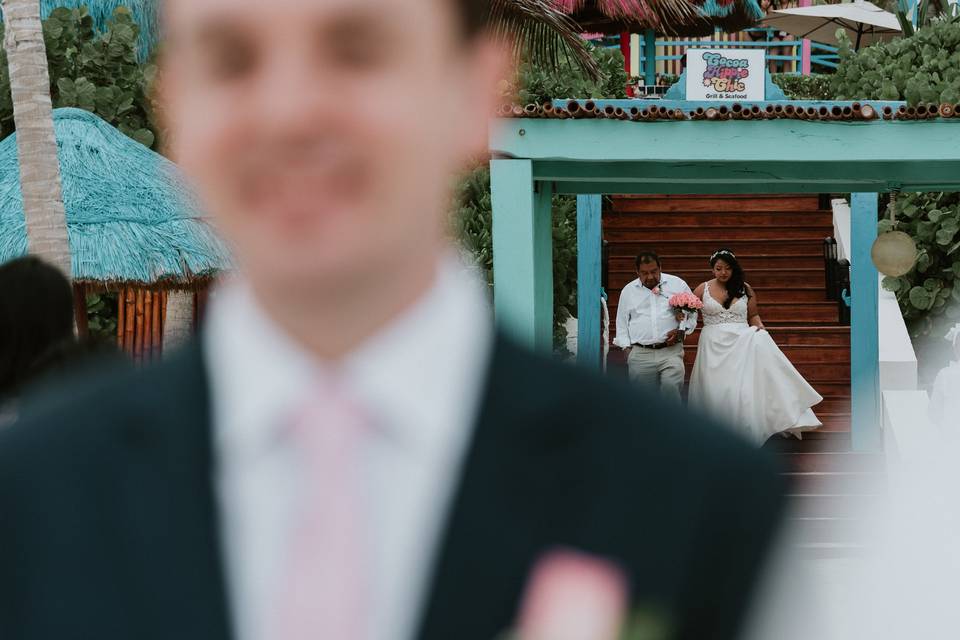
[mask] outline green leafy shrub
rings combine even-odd
[[[912,334],[916,337],[931,334],[935,336],[943,335],[948,327],[960,320],[960,194],[954,193],[901,194],[896,203],[897,229],[906,232],[914,238],[918,246],[918,259],[916,267],[906,275],[898,278],[886,277],[883,282],[885,288],[895,293]],[[885,219],[880,222],[879,231],[884,232],[892,229],[892,221]]]
[[[156,67],[151,63],[140,64],[137,60],[137,48],[140,31],[128,9],[119,7],[103,33],[97,33],[87,8],[76,9],[57,8],[42,24],[48,59],[51,82],[51,95],[54,107],[77,107],[94,113],[116,127],[126,135],[149,147],[157,146],[157,131],[151,119],[151,106],[148,89],[156,73]],[[6,54],[0,49],[0,140],[15,131]],[[0,39],[4,29],[0,24]]]
[[[554,99],[575,98],[626,98],[626,88],[628,77],[624,67],[624,58],[618,49],[609,49],[591,46],[591,52],[601,70],[601,78],[595,82],[569,62],[563,62],[558,70],[535,65],[525,62],[520,65],[517,75],[513,82],[507,83],[505,93],[516,98],[520,104],[541,103]]]
[[[848,39],[841,42],[839,67],[833,77],[832,87],[837,99],[844,100],[870,99],[891,100],[906,100],[909,104],[930,103],[960,103],[960,23],[944,20],[939,20],[920,29],[912,36],[873,45],[854,53]]]
[[[788,98],[792,100],[834,100],[834,93],[831,85],[832,75],[813,74],[806,76],[794,74],[781,73],[772,75],[773,82],[782,89]]]
[[[118,293],[101,293],[99,294],[87,294],[86,301],[88,320],[88,328],[91,340],[96,343],[115,344],[118,318],[118,307],[117,303]]]
[[[475,169],[462,178],[456,192],[453,220],[455,233],[464,247],[472,253],[477,264],[486,275],[488,285],[493,288],[492,211],[490,189],[490,171],[486,164]],[[557,348],[564,348],[566,343],[565,320],[570,316],[576,316],[577,294],[577,249],[576,202],[573,196],[554,196],[553,201],[553,267],[554,289],[554,343]]]

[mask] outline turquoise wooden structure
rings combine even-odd
[[[588,366],[598,366],[600,351],[598,317],[601,275],[600,194],[852,193],[851,347],[853,396],[853,446],[860,451],[880,448],[879,407],[878,275],[869,256],[877,232],[878,193],[893,191],[960,191],[960,119],[840,121],[793,120],[669,121],[637,122],[603,119],[517,119],[495,119],[490,129],[494,264],[494,302],[499,325],[514,337],[543,351],[551,350],[553,295],[550,203],[553,193],[578,195],[578,315],[580,323],[578,358]],[[598,106],[660,106],[690,110],[698,104],[634,101],[598,101]],[[879,114],[889,103],[869,102]],[[852,103],[828,103],[846,107]]]

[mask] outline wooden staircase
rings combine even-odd
[[[862,498],[882,486],[882,459],[876,455],[854,453],[851,449],[850,327],[840,325],[838,303],[827,299],[823,240],[833,235],[832,211],[821,207],[818,195],[722,196],[615,196],[603,214],[604,239],[608,242],[607,287],[612,325],[621,288],[636,278],[634,259],[638,252],[651,249],[661,255],[663,270],[684,279],[693,288],[712,277],[708,259],[717,248],[726,247],[736,252],[759,299],[761,316],[772,337],[799,371],[825,399],[814,411],[825,425],[800,440],[775,437],[765,445],[783,458],[791,486],[790,493],[795,509],[794,521],[805,549],[817,557],[846,557],[860,548],[850,520]],[[695,357],[700,330],[686,344],[685,357],[689,376]],[[626,365],[621,351],[611,348],[608,366],[613,371]]]

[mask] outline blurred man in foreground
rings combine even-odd
[[[278,640],[285,638],[487,640],[519,623],[524,637],[606,639],[624,618],[662,638],[734,638],[778,516],[782,488],[770,464],[738,443],[653,397],[615,386],[533,355],[495,334],[483,293],[452,257],[445,225],[449,186],[464,160],[482,149],[496,82],[504,74],[502,49],[482,32],[484,7],[474,0],[167,0],[161,90],[172,151],[236,248],[240,276],[219,293],[200,344],[139,377],[78,382],[0,436],[0,635],[4,640],[89,638]]]

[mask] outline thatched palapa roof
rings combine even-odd
[[[730,32],[751,26],[765,15],[757,0],[550,0],[558,9],[570,16],[586,31],[607,33],[638,32],[648,29],[655,29],[660,34],[682,37],[693,37],[711,35],[717,28]]]
[[[58,142],[61,172],[74,279],[82,282],[121,283],[183,287],[204,280],[229,267],[228,251],[202,214],[196,199],[173,163],[125,135],[95,115],[79,109],[66,108],[54,110],[54,125]],[[16,133],[0,142],[0,263],[27,254],[27,240],[20,186]]]

